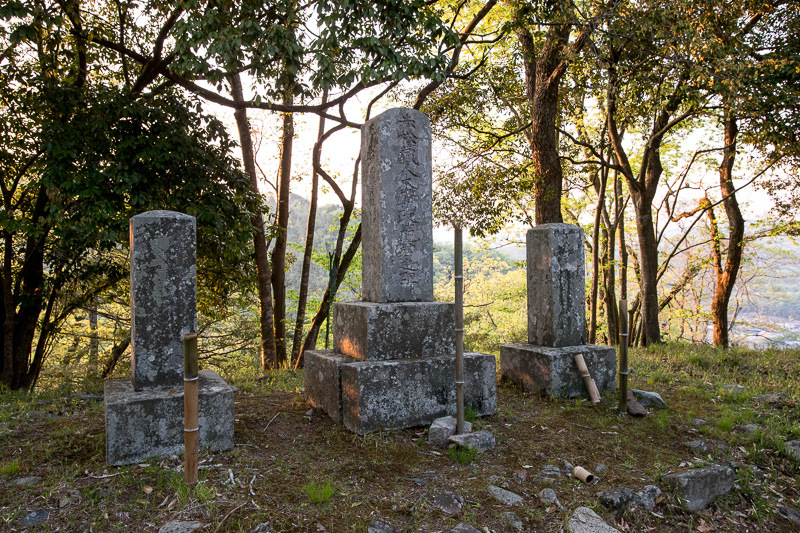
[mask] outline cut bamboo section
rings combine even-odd
[[[586,388],[590,397],[592,404],[599,404],[600,400],[600,394],[595,382],[591,376],[582,354],[574,354],[574,360],[583,379]]]

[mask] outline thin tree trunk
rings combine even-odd
[[[278,367],[279,362],[277,358],[273,325],[273,307],[270,281],[271,273],[263,217],[260,212],[251,217],[251,222],[254,228],[254,246],[259,306],[261,343],[261,356],[262,368]],[[253,193],[259,194],[258,182],[249,123],[245,108],[235,110],[234,114],[239,134],[245,171],[250,178],[250,188]],[[232,93],[235,102],[244,102],[240,74],[231,75]]]
[[[324,295],[319,309],[313,320],[309,331],[306,336],[300,356],[294,367],[296,368],[302,364],[302,354],[306,351],[315,349],[320,328],[327,316],[330,303],[335,296],[335,291],[332,296],[330,283]],[[338,287],[343,280],[348,269],[361,243],[361,226],[360,223],[353,238],[350,243],[346,252],[341,256],[341,260],[338,264],[336,285]],[[341,249],[337,243],[337,250]]]
[[[98,320],[98,309],[96,299],[92,299],[89,309],[90,336],[89,347],[88,374],[91,376],[96,376],[99,356]]]
[[[597,199],[592,238],[592,280],[590,306],[590,318],[588,339],[589,344],[595,344],[596,340],[597,318],[598,295],[600,256],[599,237],[602,211],[605,200],[605,194],[607,182],[607,171],[603,168],[600,172],[600,182],[597,188]]]
[[[605,253],[604,252],[602,267],[604,286],[603,296],[609,340],[609,344],[613,345],[617,344],[618,332],[618,309],[616,299],[616,271],[614,262],[615,252],[615,238],[613,228],[609,229],[603,228],[603,233]]]
[[[278,365],[282,364],[287,358],[286,333],[286,294],[285,279],[286,257],[289,217],[291,166],[294,132],[293,113],[283,113],[283,117],[280,157],[280,167],[278,179],[277,216],[277,233],[272,254],[272,284],[274,299],[274,315],[276,356]],[[293,105],[293,98],[290,93],[284,101],[285,105]]]
[[[728,348],[730,344],[729,338],[728,315],[728,310],[731,294],[737,278],[743,256],[745,224],[735,193],[735,189],[732,179],[732,174],[736,150],[738,127],[736,118],[732,110],[726,105],[724,112],[724,132],[725,144],[722,163],[719,169],[720,186],[723,197],[723,203],[729,223],[729,236],[724,270],[718,265],[715,292],[712,300],[713,330],[713,345]]]
[[[312,174],[312,187],[309,205],[309,211],[302,267],[296,319],[292,345],[292,361],[297,362],[301,351],[306,309],[311,261],[314,241],[315,222],[317,207],[317,195],[319,175],[315,167]],[[318,138],[314,150],[321,150],[320,140],[324,132],[325,118],[321,116],[319,120]],[[326,103],[328,93],[326,88],[322,96],[322,103]]]

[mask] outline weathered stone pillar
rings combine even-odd
[[[427,424],[442,416],[455,413],[454,304],[433,301],[432,172],[430,122],[424,114],[411,109],[391,109],[366,123],[362,129],[362,302],[334,303],[334,350],[305,352],[305,391],[310,402],[357,433]],[[490,354],[465,354],[466,381],[465,402],[480,415],[492,414],[496,409],[495,360]]]
[[[539,225],[527,231],[527,264],[528,342],[535,345],[557,347],[581,345],[585,343],[585,267],[583,243],[583,230],[577,226],[559,223]]]
[[[194,217],[172,211],[150,211],[132,217],[130,221],[130,264],[132,377],[135,390],[157,387],[182,387],[183,373],[182,335],[196,331],[196,233]]]
[[[362,299],[369,302],[433,302],[432,180],[431,141],[430,121],[424,114],[408,109],[391,109],[363,125],[361,146],[362,168]]]

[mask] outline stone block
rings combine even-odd
[[[134,388],[138,390],[156,387],[182,387],[183,367],[182,334],[196,332],[196,298],[195,217],[171,211],[150,211],[131,217],[130,224],[131,267],[130,271],[132,376]]]
[[[342,418],[341,378],[340,367],[342,363],[351,362],[352,358],[336,353],[332,350],[316,350],[304,352],[304,386],[306,398],[313,406],[329,415],[335,421],[341,424]]]
[[[140,462],[150,457],[183,452],[184,443],[184,410],[183,387],[150,389],[136,391],[129,380],[105,381],[106,457],[107,462],[115,466]],[[230,449],[234,446],[233,409],[233,389],[212,370],[199,371],[199,446],[216,451]]]
[[[399,108],[389,110],[365,123],[362,129],[362,299],[370,302],[433,301],[432,179],[431,139],[430,120],[422,113],[416,110]]]
[[[570,224],[552,223],[537,226],[527,231],[527,287],[528,309],[528,340],[530,344],[551,347],[577,346],[585,343],[585,270],[583,229]]]
[[[501,347],[500,364],[500,372],[502,377],[523,386],[526,390],[548,396],[572,398],[582,396],[588,398],[588,393],[573,358],[575,354],[582,353],[588,369],[600,392],[616,389],[616,359],[614,347],[589,345],[555,348],[524,344],[510,344]]]
[[[717,498],[729,492],[733,486],[735,479],[735,471],[728,466],[712,465],[707,467],[669,474],[663,477],[663,481],[674,488],[676,494],[679,498],[682,507],[688,511],[698,511],[705,508]]]
[[[444,449],[448,447],[450,437],[456,434],[457,428],[457,419],[451,416],[435,419],[430,426],[428,432],[428,443],[438,448]],[[472,429],[472,425],[469,421],[464,421],[463,426],[464,433],[471,433]]]
[[[383,429],[399,429],[416,426],[429,425],[433,420],[456,412],[455,395],[455,359],[452,355],[414,359],[387,361],[361,361],[341,364],[342,403],[343,423],[347,429],[360,434]],[[464,353],[464,387],[465,405],[475,410],[478,416],[492,415],[496,410],[497,403],[496,388],[496,358],[490,354]]]
[[[362,360],[388,360],[427,356],[449,355],[455,352],[454,304],[445,302],[400,302],[392,303],[348,302],[334,304],[333,316],[334,348],[337,352]]]

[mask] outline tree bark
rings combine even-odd
[[[731,294],[739,272],[743,255],[745,224],[735,193],[736,193],[732,178],[733,167],[735,158],[738,129],[737,120],[732,110],[727,105],[724,110],[724,137],[725,143],[722,162],[719,169],[720,187],[724,206],[729,224],[729,236],[724,270],[719,260],[716,264],[716,284],[712,304],[713,326],[713,345],[720,347],[729,348],[729,343],[728,310]]]
[[[273,307],[270,281],[271,273],[263,216],[259,211],[250,219],[254,229],[254,253],[257,275],[257,284],[259,304],[262,368],[278,367],[279,362],[276,355],[275,337],[273,326]],[[258,181],[249,123],[245,108],[237,109],[234,114],[240,139],[243,163],[250,180],[250,190],[259,195]],[[231,75],[232,95],[235,100],[244,101],[240,74]]]
[[[297,312],[292,345],[292,361],[297,363],[302,346],[303,331],[305,323],[305,317],[311,261],[314,241],[315,222],[317,207],[317,196],[319,175],[315,167],[312,174],[312,185],[306,236],[301,274],[301,279],[298,300]],[[325,118],[321,116],[319,120],[318,138],[314,148],[315,152],[321,150],[320,140],[324,132]],[[326,88],[323,92],[322,98],[323,104],[327,99],[328,92]]]
[[[562,53],[568,41],[570,30],[570,25],[562,24],[550,26],[542,49],[537,53],[533,38],[526,27],[516,32],[523,52],[526,93],[530,109],[531,125],[528,138],[531,151],[532,167],[535,175],[534,190],[535,224],[562,223],[561,200],[563,173],[558,153],[556,124],[558,113],[558,102],[560,82],[566,69],[560,66]]]
[[[286,295],[285,278],[287,239],[288,235],[290,192],[291,168],[294,131],[293,114],[288,112],[283,114],[282,135],[280,155],[280,166],[278,179],[277,216],[276,224],[277,230],[274,247],[272,253],[272,286],[274,298],[274,321],[275,331],[276,361],[279,366],[287,359],[286,332]],[[292,105],[293,98],[290,93],[286,98],[285,105]]]
[[[596,340],[598,296],[600,267],[600,249],[599,242],[602,211],[604,205],[608,171],[604,168],[599,171],[600,176],[599,185],[596,178],[594,179],[597,193],[597,198],[592,239],[592,278],[590,308],[590,316],[588,340],[589,344],[595,344]]]

